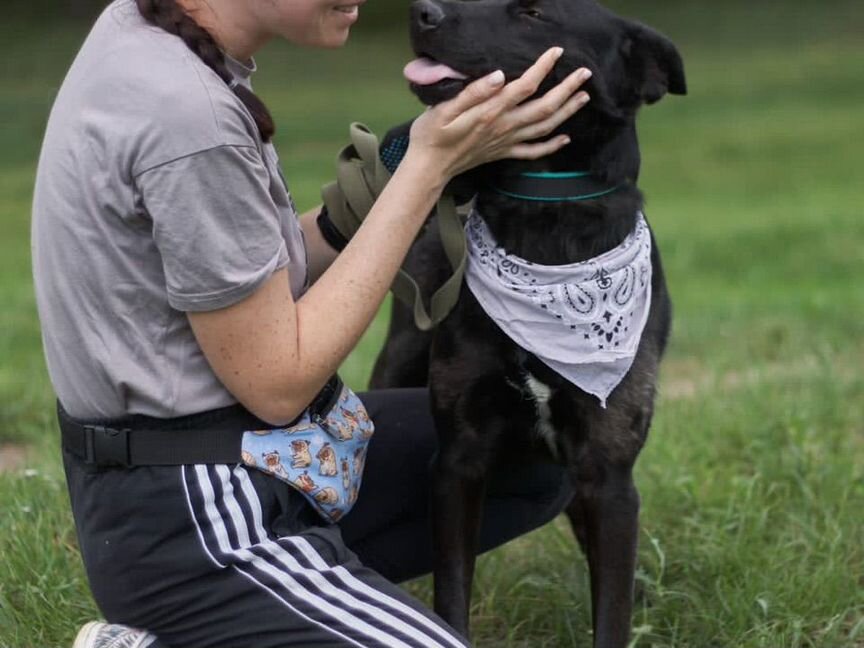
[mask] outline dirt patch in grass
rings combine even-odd
[[[826,363],[813,356],[806,356],[790,363],[764,363],[738,371],[731,371],[719,374],[702,368],[695,362],[688,360],[667,363],[669,367],[663,367],[664,376],[669,376],[661,383],[660,396],[671,401],[692,398],[716,389],[731,390],[746,388],[757,384],[802,379],[806,379],[824,370]],[[843,359],[837,358],[832,361],[833,378],[840,381],[851,381],[857,377],[857,370]]]
[[[8,444],[0,444],[0,473],[4,473],[13,472],[25,467],[28,456],[28,447],[24,445],[7,443]]]

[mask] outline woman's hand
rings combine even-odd
[[[563,135],[541,142],[524,143],[548,135],[589,101],[588,93],[576,91],[592,74],[584,67],[576,71],[542,97],[523,103],[536,92],[564,50],[556,47],[547,51],[519,78],[504,86],[504,74],[499,71],[473,82],[456,97],[429,109],[413,123],[407,155],[422,158],[423,166],[440,173],[443,182],[475,166],[504,158],[535,159],[551,154],[569,143],[569,139]]]

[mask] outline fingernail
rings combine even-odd
[[[562,145],[567,145],[571,143],[571,140],[569,136],[563,136],[561,140],[562,141]]]
[[[590,79],[593,75],[594,74],[590,70],[586,68],[582,68],[579,72],[580,73],[580,77],[582,80],[586,80]]]
[[[487,76],[487,82],[492,86],[498,86],[504,83],[505,77],[503,71],[498,70]]]
[[[583,92],[580,92],[577,96],[577,100],[580,104],[584,104],[590,101],[590,97],[587,93]]]
[[[564,51],[562,47],[555,47],[553,50],[555,58],[560,58],[563,54]]]

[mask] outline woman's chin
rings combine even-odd
[[[346,29],[338,34],[328,35],[327,40],[320,45],[322,48],[333,49],[343,47],[347,42],[350,33],[348,29]]]
[[[344,46],[348,39],[350,34],[350,28],[356,20],[356,16],[348,20],[342,15],[336,15],[334,20],[328,21],[318,40],[315,44],[319,47],[331,49]],[[340,12],[333,10],[333,14],[339,14]]]
[[[315,38],[306,37],[302,39],[294,38],[288,38],[292,43],[299,46],[322,49],[337,49],[343,47],[347,41],[350,33],[350,29],[332,29],[332,28],[318,34]]]

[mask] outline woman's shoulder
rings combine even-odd
[[[177,37],[145,22],[138,13],[133,0],[115,0],[103,13],[90,33],[68,75],[58,100],[58,107],[79,118],[92,120],[84,126],[99,138],[99,131],[122,141],[127,147],[127,153],[133,157],[131,173],[135,175],[161,164],[219,146],[259,146],[255,121],[225,82]]]

